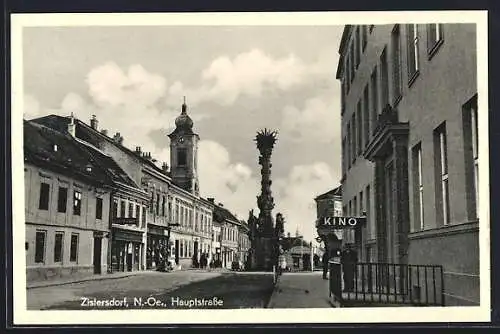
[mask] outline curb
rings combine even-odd
[[[272,304],[273,300],[275,297],[279,288],[280,279],[278,277],[278,279],[272,293],[270,298],[269,299],[268,303],[266,304],[264,308],[270,308],[271,304]]]
[[[37,285],[27,286],[27,289],[31,289],[42,288],[47,287],[64,285],[78,283],[90,281],[98,281],[114,279],[124,278],[137,275],[137,273],[131,273],[126,275],[118,276],[107,276],[103,275],[102,277],[92,278],[84,278],[76,280],[63,282],[52,282],[44,284]]]

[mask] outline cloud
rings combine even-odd
[[[23,99],[24,109],[23,116],[25,119],[29,119],[37,117],[41,114],[41,110],[39,101],[33,96],[28,94],[25,94]]]
[[[289,105],[284,108],[282,112],[282,117],[281,132],[288,135],[292,140],[299,141],[307,140],[316,141],[324,143],[328,143],[338,141],[340,137],[340,103],[332,93],[314,97],[306,100],[301,110],[295,106]]]
[[[286,178],[278,179],[273,184],[274,189],[280,194],[276,199],[276,204],[275,213],[280,212],[284,215],[286,222],[285,230],[293,234],[298,229],[305,239],[312,242],[317,235],[315,229],[316,210],[315,197],[335,187],[338,179],[333,170],[325,162],[317,162],[312,164],[294,166],[290,171]]]
[[[171,105],[173,101],[178,101],[182,95],[188,95],[191,106],[206,101],[214,101],[222,105],[228,106],[234,104],[239,97],[243,95],[251,97],[261,97],[264,91],[276,89],[286,91],[294,87],[309,83],[322,77],[327,78],[331,75],[331,61],[326,61],[325,53],[321,53],[316,62],[306,63],[293,54],[280,58],[274,58],[259,49],[253,49],[249,51],[241,53],[232,58],[221,56],[215,59],[202,71],[199,85],[194,87],[186,87],[183,83],[178,81],[173,83],[168,90],[167,104]]]
[[[214,197],[216,201],[222,202],[229,210],[238,215],[239,219],[246,219],[249,210],[256,206],[256,198],[258,191],[258,181],[249,167],[244,164],[232,162],[230,155],[227,149],[219,143],[208,140],[201,140],[199,144],[198,163],[199,169],[200,191],[203,196],[210,197]]]

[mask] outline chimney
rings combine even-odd
[[[142,154],[142,150],[140,146],[136,146],[136,152],[140,157]]]
[[[108,130],[107,129],[103,129],[102,131],[101,129],[101,134],[105,135],[106,137],[108,134]]]
[[[214,198],[207,198],[207,199],[209,202],[214,203]]]
[[[98,126],[98,121],[96,117],[96,115],[92,115],[92,117],[90,121],[90,126],[91,124],[92,129],[97,130]]]
[[[219,202],[218,204],[220,207],[224,207],[223,203]]]
[[[289,231],[287,234],[288,239],[289,238],[291,237],[291,233]]]
[[[114,135],[113,139],[116,143],[121,144],[123,143],[123,138],[119,132],[118,132]]]
[[[69,134],[73,137],[76,137],[76,126],[74,116],[72,112],[70,118],[70,123],[68,125],[68,130]]]
[[[164,173],[168,172],[168,164],[165,162],[163,162],[162,167],[163,172],[166,172]]]

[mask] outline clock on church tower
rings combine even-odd
[[[181,114],[176,118],[175,123],[176,129],[168,135],[170,139],[170,161],[172,181],[178,186],[196,195],[199,195],[199,185],[197,169],[197,159],[199,136],[193,132],[193,122],[187,113],[187,106],[185,100],[182,105]]]

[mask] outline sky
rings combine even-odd
[[[253,140],[257,131],[265,127],[278,130],[278,141],[272,155],[272,191],[276,206],[272,214],[280,212],[285,216],[285,231],[294,235],[297,230],[310,242],[317,236],[314,226],[316,215],[315,197],[339,185],[341,173],[340,104],[340,86],[335,77],[342,26],[88,26],[84,27],[23,27],[23,68],[24,118],[29,119],[49,114],[73,115],[88,123],[92,114],[97,116],[100,129],[107,129],[110,136],[119,131],[124,138],[124,145],[132,149],[139,145],[161,163],[169,160],[169,141],[167,134],[172,130],[185,95],[189,114],[194,121],[194,131],[200,135],[198,164],[201,196],[215,198],[242,219],[247,219],[249,210],[253,209],[258,214],[256,198],[260,191],[260,167],[258,163],[258,151]]]

